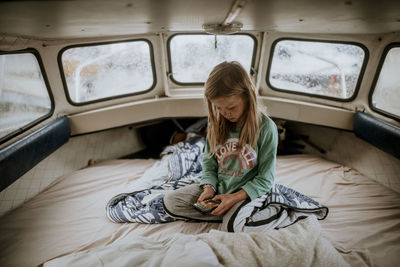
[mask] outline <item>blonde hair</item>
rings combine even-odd
[[[205,96],[208,107],[209,116],[207,137],[210,147],[210,154],[213,155],[217,152],[218,146],[224,144],[227,140],[229,133],[233,128],[233,124],[221,115],[211,101],[217,98],[223,97],[238,96],[242,97],[245,101],[246,105],[242,119],[244,120],[240,134],[239,141],[240,147],[248,144],[254,147],[257,143],[259,127],[261,118],[256,97],[255,88],[248,74],[240,63],[234,61],[230,62],[225,61],[214,67],[209,76],[205,84]]]

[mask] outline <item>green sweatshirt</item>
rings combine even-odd
[[[278,141],[278,133],[276,125],[270,118],[263,114],[257,144],[254,148],[247,144],[242,148],[239,147],[239,139],[240,129],[230,132],[228,139],[224,145],[219,147],[215,155],[211,157],[209,155],[209,144],[207,139],[204,155],[202,177],[199,185],[208,184],[213,185],[217,190],[217,194],[228,194],[236,192],[242,188],[252,200],[266,193],[272,188],[274,181],[274,174]]]

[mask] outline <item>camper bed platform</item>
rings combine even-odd
[[[147,237],[159,241],[166,240],[177,233],[195,235],[219,228],[221,224],[204,222],[194,223],[179,221],[161,224],[113,223],[107,219],[105,209],[107,202],[115,195],[126,191],[130,184],[137,179],[157,161],[154,159],[120,159],[101,162],[61,177],[31,200],[0,218],[0,261],[2,266],[40,266],[53,259],[86,250],[103,247],[121,241],[129,242],[135,238]],[[397,266],[400,262],[400,194],[359,173],[358,171],[314,155],[277,156],[276,182],[294,189],[327,206],[330,210],[326,219],[319,221],[322,231],[322,236],[329,241],[346,262],[353,266]]]

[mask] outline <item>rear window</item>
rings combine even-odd
[[[44,74],[40,58],[37,52],[33,50],[25,50],[25,51],[9,53],[0,53],[0,140],[1,142],[25,130],[51,115],[53,109],[52,104],[52,99],[46,78]]]
[[[130,41],[114,43],[92,44],[87,46],[71,47],[64,48],[60,53],[59,59],[64,79],[64,84],[68,98],[72,104],[81,104],[113,98],[142,93],[152,89],[155,84],[155,78],[153,54],[151,43],[146,40],[135,40]]]
[[[220,35],[198,34],[178,34],[172,36],[168,41],[169,65],[172,81],[178,84],[203,84],[214,66],[224,61],[239,61],[250,75],[256,48],[256,39],[250,35],[246,34]]]
[[[400,77],[399,73],[400,65],[400,44],[393,44],[386,48],[380,64],[381,68],[377,74],[377,78],[375,80],[375,86],[373,89],[372,97],[370,97],[370,103],[373,109],[383,114],[393,118],[400,119]]]
[[[267,82],[272,89],[300,94],[312,95],[318,97],[335,99],[345,101],[354,98],[358,89],[365,63],[367,58],[365,49],[359,45],[351,44],[320,41],[302,40],[295,40],[281,39],[274,43],[270,64],[267,76]]]

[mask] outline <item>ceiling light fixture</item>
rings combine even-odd
[[[216,35],[219,34],[230,34],[235,33],[240,31],[243,26],[243,24],[239,22],[233,22],[245,6],[247,4],[248,0],[236,0],[231,7],[223,22],[219,24],[205,24],[203,25],[203,29],[208,33]]]
[[[232,24],[225,26],[224,26],[221,24],[205,24],[204,23],[203,28],[207,33],[212,34],[230,34],[235,33],[241,31],[241,29],[243,26],[243,24],[241,23],[232,23]]]

